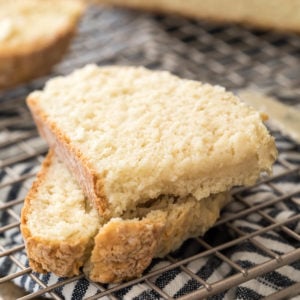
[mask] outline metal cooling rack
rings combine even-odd
[[[155,69],[166,69],[185,77],[223,85],[231,89],[252,88],[258,89],[296,107],[300,106],[300,36],[279,34],[268,31],[257,31],[230,25],[223,26],[171,16],[168,17],[113,9],[103,9],[95,7],[88,11],[81,24],[78,36],[75,40],[67,57],[56,67],[51,76],[68,73],[73,69],[92,62],[99,64],[123,64],[142,65]],[[187,241],[181,249],[193,249],[187,252],[179,250],[166,257],[164,266],[146,273],[141,278],[115,286],[109,286],[93,283],[99,290],[98,295],[86,299],[99,299],[107,295],[109,299],[119,299],[122,289],[142,284],[163,299],[171,299],[167,292],[159,287],[154,279],[165,272],[178,269],[197,283],[196,287],[178,299],[200,299],[221,293],[231,288],[300,260],[300,235],[296,225],[300,220],[300,214],[278,219],[268,212],[276,205],[289,206],[290,202],[299,203],[300,191],[299,185],[292,189],[281,186],[280,181],[293,177],[294,182],[300,182],[300,169],[299,146],[274,129],[272,132],[277,140],[280,154],[272,177],[265,177],[254,187],[234,190],[235,208],[233,212],[226,210],[215,226],[203,237]],[[3,247],[3,238],[7,232],[14,230],[18,233],[20,218],[20,209],[27,191],[47,150],[47,146],[39,137],[24,101],[29,92],[42,86],[49,76],[0,94],[0,178],[6,178],[0,184],[0,213],[9,216],[7,223],[0,224],[0,238],[0,257],[7,257],[16,267],[16,271],[0,278],[0,284],[27,274],[35,284],[41,286],[39,291],[21,298],[30,299],[46,294],[54,299],[63,299],[54,291],[59,287],[68,285],[84,275],[64,280],[54,285],[45,285],[28,266],[23,265],[16,255],[25,248],[22,240],[10,247]],[[215,279],[208,282],[189,268],[189,263],[205,257],[214,257],[234,270],[229,276],[221,280]],[[233,247],[239,246],[246,242],[268,257],[265,261],[248,268],[239,264],[227,255]],[[276,232],[296,246],[294,250],[279,254],[271,250],[260,241],[260,237]],[[253,216],[261,217],[266,225],[262,228],[249,232],[243,231],[236,221]],[[300,293],[300,281],[267,297],[266,299],[283,299]],[[255,189],[269,189],[269,197],[263,202],[248,201],[246,195]]]

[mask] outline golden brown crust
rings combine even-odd
[[[95,238],[95,246],[92,252],[90,262],[86,265],[85,270],[91,280],[98,281],[103,283],[118,282],[141,276],[143,272],[150,263],[155,253],[165,222],[165,214],[162,212],[158,218],[147,217],[141,220],[128,220],[116,219],[111,221],[103,227]]]
[[[40,134],[49,144],[49,145],[66,165],[70,170],[81,187],[87,197],[98,210],[100,215],[107,219],[111,218],[111,213],[108,206],[108,201],[105,195],[102,179],[98,177],[94,169],[81,152],[73,147],[71,142],[62,132],[57,126],[49,121],[46,116],[39,108],[35,100],[31,98],[27,98],[27,102],[32,114]]]
[[[0,90],[9,88],[38,77],[45,75],[50,72],[53,66],[60,61],[67,51],[72,40],[76,32],[76,26],[81,14],[79,14],[69,23],[67,27],[61,29],[61,31],[56,33],[55,37],[44,42],[36,46],[33,44],[31,48],[25,47],[20,47],[14,50],[0,52]],[[82,6],[82,12],[83,10],[83,4]]]
[[[51,271],[60,276],[71,276],[78,275],[80,272],[79,268],[83,266],[85,262],[88,258],[91,250],[93,241],[88,238],[64,241],[58,240],[45,239],[33,236],[27,224],[30,212],[31,212],[31,203],[34,201],[38,201],[37,193],[39,186],[43,181],[51,162],[53,154],[54,155],[52,151],[50,151],[44,162],[42,167],[25,200],[21,216],[21,231],[25,242],[26,248],[30,263],[30,265],[35,271],[43,273]]]
[[[30,236],[26,238],[26,246],[27,252],[29,259],[30,265],[34,271],[42,273],[48,272],[50,271],[54,273],[59,276],[69,277],[80,274],[80,269],[84,264],[89,257],[92,245],[91,242],[85,239],[79,240],[74,244],[70,244],[70,242],[55,241],[51,241],[37,238]]]

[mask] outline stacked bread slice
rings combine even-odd
[[[276,157],[275,143],[263,123],[263,116],[241,102],[233,95],[221,87],[183,79],[162,71],[151,71],[141,67],[100,67],[89,65],[67,76],[51,79],[43,90],[34,92],[28,96],[27,102],[41,134],[49,143],[51,150],[24,204],[21,226],[31,266],[39,272],[52,271],[61,276],[71,276],[79,273],[82,267],[90,279],[101,282],[117,282],[140,276],[153,257],[160,257],[176,249],[188,238],[204,234],[214,223],[218,217],[221,209],[229,200],[229,191],[233,186],[254,184],[264,170],[269,172]]]

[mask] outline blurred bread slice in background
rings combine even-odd
[[[300,32],[300,1],[296,0],[274,0],[270,1],[266,0],[212,0],[208,1],[194,0],[151,0],[147,1],[139,0],[95,0],[92,2],[128,7],[153,11],[158,12],[172,13],[184,15],[190,17],[222,22],[240,23],[260,28],[269,29],[274,29],[282,31],[291,31]]]
[[[84,6],[81,1],[71,0],[16,0],[12,1],[0,0],[0,90],[11,87],[39,76],[47,74],[51,69],[53,65],[59,61],[65,53],[76,30],[76,26],[84,10]]]

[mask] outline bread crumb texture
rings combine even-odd
[[[192,196],[198,200],[207,197],[211,194],[225,191],[236,185],[252,185],[263,171],[269,172],[276,156],[274,140],[269,134],[262,121],[260,114],[240,101],[236,96],[219,86],[213,86],[190,80],[181,79],[164,71],[151,71],[141,67],[125,67],[118,66],[100,67],[89,65],[65,77],[58,77],[48,82],[44,90],[33,92],[28,98],[28,103],[34,114],[40,110],[48,127],[59,131],[61,136],[65,136],[71,147],[84,158],[92,168],[95,175],[95,188],[100,188],[104,192],[113,215],[117,216],[129,209],[133,209],[139,204],[163,195],[175,195],[181,197]]]
[[[72,239],[75,241],[86,236],[92,236],[99,222],[96,210],[86,210],[86,201],[82,191],[68,171],[55,156],[50,166],[42,176],[45,176],[42,180],[43,184],[39,185],[35,198],[31,203],[31,210],[35,212],[29,217],[28,224],[35,236],[44,237],[50,236],[56,240]]]

